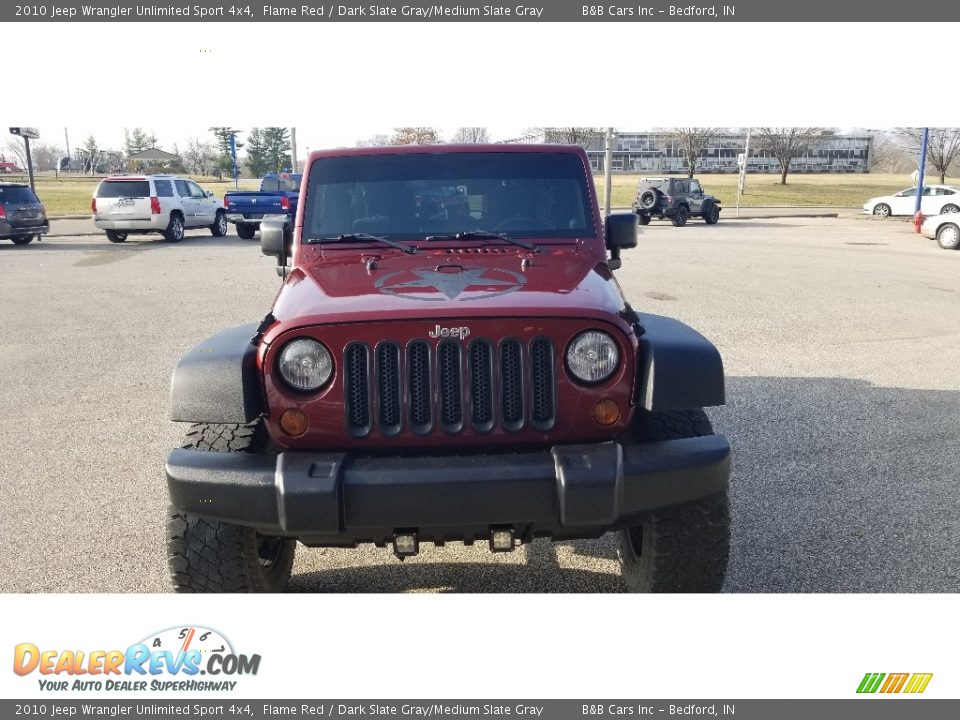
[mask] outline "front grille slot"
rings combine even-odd
[[[463,423],[463,403],[462,390],[463,382],[461,368],[461,351],[459,343],[452,341],[443,341],[438,347],[440,422],[442,428],[445,432],[454,433],[462,429]]]
[[[478,432],[489,432],[493,427],[495,422],[493,408],[493,365],[492,348],[489,342],[485,340],[475,340],[470,347],[470,376],[471,422],[473,429]]]
[[[427,434],[432,428],[432,393],[430,347],[424,341],[417,341],[410,344],[408,348],[408,374],[410,405],[410,419],[411,427],[416,434]]]
[[[535,338],[530,345],[532,396],[531,419],[533,425],[537,430],[546,431],[553,427],[555,420],[555,401],[554,360],[552,344],[545,338]]]
[[[504,429],[511,431],[517,431],[523,428],[524,420],[524,391],[522,353],[522,348],[520,342],[514,339],[508,339],[501,344],[500,353],[501,399],[502,420]]]
[[[398,434],[401,429],[402,408],[400,370],[400,350],[398,344],[391,342],[382,342],[377,346],[376,355],[377,368],[376,373],[378,392],[378,421],[380,429],[384,434],[390,436]]]
[[[350,434],[359,437],[366,436],[370,430],[370,411],[368,359],[368,351],[365,345],[354,343],[347,347],[345,354],[345,398],[347,423]]]

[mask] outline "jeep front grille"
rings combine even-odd
[[[489,432],[499,425],[508,432],[518,432],[528,425],[542,432],[550,430],[556,421],[555,360],[552,343],[547,338],[536,338],[526,345],[511,337],[498,344],[486,339],[475,339],[468,344],[446,339],[435,346],[424,340],[415,340],[402,349],[398,343],[391,341],[378,342],[373,351],[363,343],[350,343],[344,354],[344,391],[347,429],[352,437],[366,437],[376,427],[379,433],[388,436],[398,435],[406,425],[414,434],[425,435],[438,430],[451,434],[467,429],[477,433]]]

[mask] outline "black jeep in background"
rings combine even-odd
[[[647,225],[653,216],[660,219],[669,218],[673,224],[678,227],[685,225],[688,219],[695,216],[702,217],[707,224],[714,224],[718,222],[721,209],[719,200],[713,196],[704,193],[699,181],[695,179],[679,178],[645,178],[640,180],[633,207],[641,225]]]

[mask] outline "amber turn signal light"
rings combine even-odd
[[[596,423],[604,427],[613,425],[619,421],[621,415],[619,407],[615,401],[608,399],[603,399],[596,403],[593,410],[593,418]]]
[[[282,430],[287,434],[293,437],[298,437],[304,434],[307,430],[309,425],[307,415],[302,410],[294,408],[286,410],[281,414],[279,423]]]

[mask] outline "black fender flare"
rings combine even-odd
[[[256,364],[258,323],[251,323],[226,329],[202,341],[181,358],[173,373],[170,392],[171,420],[178,422],[207,423],[249,423],[264,413],[264,405]]]
[[[638,375],[637,404],[650,411],[662,411],[700,408],[725,404],[725,389],[723,363],[719,351],[710,341],[682,322],[668,317],[644,313],[635,313],[644,332],[638,337]]]
[[[701,207],[701,213],[705,216],[711,212],[714,206],[718,204],[718,201],[713,197],[705,199]]]

